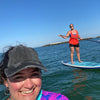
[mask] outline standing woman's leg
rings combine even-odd
[[[76,53],[77,53],[77,57],[79,62],[83,62],[80,60],[80,55],[79,50],[80,48],[79,47],[75,47]]]
[[[74,51],[74,47],[70,47],[70,53],[71,59],[71,63],[74,64],[73,59]]]

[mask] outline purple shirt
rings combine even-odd
[[[42,96],[40,100],[69,100],[67,97],[59,93],[50,92],[42,90]]]

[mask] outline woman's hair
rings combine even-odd
[[[70,24],[69,27],[71,27],[71,25],[75,26],[72,24]]]
[[[8,55],[9,51],[13,49],[15,47],[9,47],[9,49],[5,52],[3,53],[1,57],[0,68],[0,84],[4,84],[4,80],[7,80],[7,76],[6,76],[4,71],[7,66],[9,58]],[[9,93],[9,89],[7,87],[5,91],[4,89],[4,95],[8,95]]]
[[[0,67],[0,82],[1,84],[4,83],[3,80],[4,78],[6,81],[7,78],[4,72],[5,68],[7,68],[8,61],[9,59],[8,55],[9,51],[13,49],[15,47],[9,47],[9,48],[6,52],[2,54],[1,58]]]

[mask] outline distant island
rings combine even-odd
[[[43,47],[49,46],[62,44],[67,43],[69,43],[69,41],[64,41],[66,42],[60,42],[49,44],[42,46]],[[83,38],[82,40],[78,40],[80,41],[92,39],[95,39],[92,37],[88,38]],[[98,38],[100,38],[100,36],[95,37]]]

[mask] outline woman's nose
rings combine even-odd
[[[27,78],[28,79],[24,80],[24,87],[28,88],[32,88],[34,85],[34,84],[32,80],[33,79]]]

